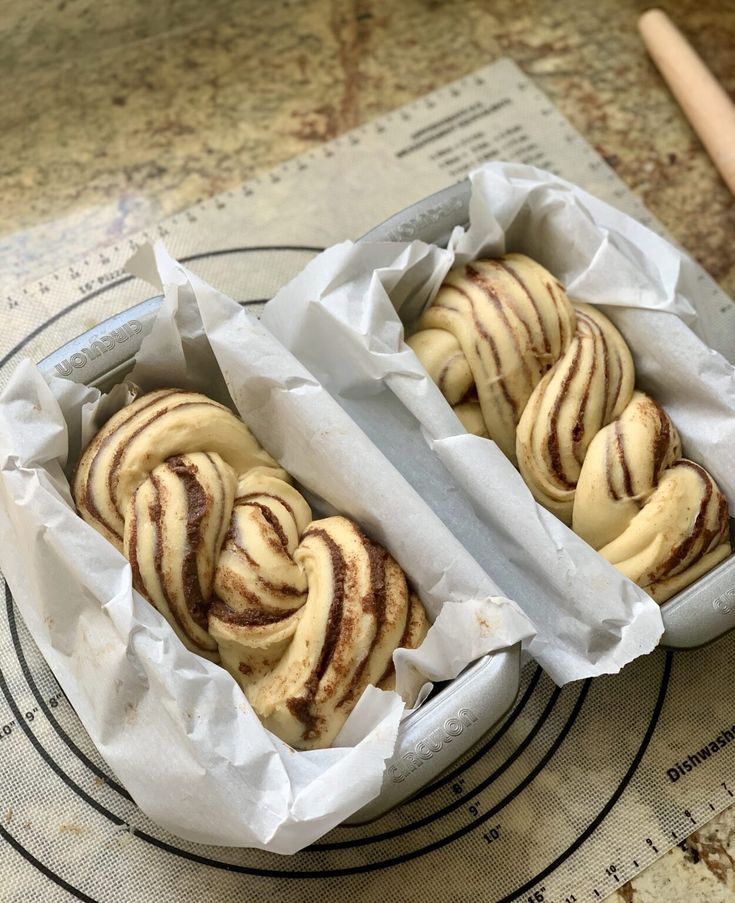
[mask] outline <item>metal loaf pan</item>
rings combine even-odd
[[[489,731],[502,717],[514,702],[520,687],[520,644],[482,658],[466,668],[456,679],[437,688],[429,699],[417,710],[408,714],[401,723],[393,756],[387,760],[382,789],[378,796],[347,820],[347,824],[358,825],[375,819],[415,794],[447,769]],[[133,364],[133,358],[151,328],[162,298],[158,295],[104,321],[43,359],[38,366],[45,377],[59,376],[107,391],[126,377]]]
[[[735,627],[735,555],[732,555],[683,591],[662,604],[661,609],[665,630],[660,645],[670,648],[681,649],[695,648],[712,641]],[[446,247],[452,229],[457,226],[467,226],[469,219],[470,183],[465,180],[426,198],[396,214],[368,233],[360,240],[373,241],[407,241],[418,240]],[[735,520],[730,518],[731,535],[735,540]],[[696,454],[697,448],[689,445],[689,452]]]

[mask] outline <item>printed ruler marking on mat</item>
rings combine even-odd
[[[335,830],[312,848],[292,857],[190,844],[159,828],[138,810],[93,746],[32,641],[8,594],[0,615],[0,828],[0,900],[118,900],[123,886],[126,900],[216,903],[271,897],[301,903],[325,895],[367,902],[382,894],[412,901],[439,895],[449,899],[567,903],[602,899],[734,800],[735,743],[723,742],[735,716],[720,687],[728,684],[735,647],[735,633],[706,649],[671,655],[660,651],[610,677],[558,690],[534,664],[525,668],[519,697],[505,720],[447,773],[399,809],[370,825]],[[4,299],[6,329],[0,341],[0,383],[6,381],[20,354],[38,359],[106,317],[147,297],[151,290],[124,275],[121,265],[142,240],[162,238],[173,253],[223,290],[255,308],[329,243],[361,234],[402,207],[462,177],[468,168],[488,157],[514,158],[554,170],[658,229],[659,225],[549,102],[511,62],[503,60],[227,192],[14,292]],[[719,292],[705,273],[701,275],[702,291]],[[719,749],[706,757],[700,752],[713,741]]]

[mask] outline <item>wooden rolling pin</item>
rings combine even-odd
[[[658,9],[650,9],[640,17],[638,27],[650,55],[729,188],[735,195],[735,105],[694,50],[664,12]]]

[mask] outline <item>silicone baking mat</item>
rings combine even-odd
[[[283,901],[424,899],[575,903],[602,899],[735,799],[735,708],[730,691],[735,633],[704,649],[674,654],[660,650],[616,675],[557,689],[533,662],[524,669],[520,695],[505,720],[447,774],[412,801],[368,826],[338,829],[295,857],[190,844],[164,832],[142,815],[100,758],[26,631],[7,587],[0,594],[0,900],[5,901],[230,901],[272,899]],[[8,296],[1,345],[0,385],[22,355],[39,358],[106,317],[148,296],[146,287],[124,275],[121,265],[141,240],[159,237],[198,273],[255,310],[322,247],[346,237],[356,237],[397,210],[461,177],[475,164],[489,158],[517,159],[559,172],[657,228],[649,213],[511,61],[502,60],[248,183],[163,222],[158,226]],[[724,328],[735,329],[735,308],[703,272],[700,290],[716,294]],[[79,364],[72,359],[59,364],[61,374]],[[106,344],[127,340],[120,330]]]

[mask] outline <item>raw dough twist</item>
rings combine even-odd
[[[524,255],[510,254],[498,259],[474,261],[449,273],[433,304],[422,316],[418,329],[408,342],[469,431],[493,439],[507,456],[515,462],[517,424],[531,394],[543,376],[568,348],[574,334],[575,314],[563,288],[543,267]]]
[[[394,682],[392,655],[397,646],[418,646],[428,627],[421,602],[410,594],[401,568],[382,547],[368,539],[353,522],[341,516],[314,521],[308,504],[245,426],[228,409],[201,395],[175,390],[162,390],[140,397],[109,420],[83,453],[74,482],[74,495],[81,515],[120,549],[130,561],[135,587],[165,616],[187,648],[222,664],[238,681],[265,726],[296,748],[315,748],[330,745],[368,683],[391,687]]]
[[[678,434],[668,416],[654,400],[640,392],[635,392],[632,399],[619,418],[599,432],[590,445],[582,467],[574,501],[573,528],[608,560],[660,602],[687,586],[730,554],[727,502],[712,478],[702,467],[681,457],[681,445]]]
[[[537,385],[522,414],[517,430],[516,445],[519,470],[535,498],[567,524],[571,524],[575,489],[589,444],[600,429],[619,416],[631,398],[634,386],[635,372],[630,352],[620,334],[605,316],[589,305],[575,305],[577,316],[577,331],[565,354]]]
[[[628,346],[613,324],[594,306],[569,302],[563,289],[547,271],[524,255],[510,254],[496,260],[479,260],[451,271],[413,336],[407,340],[469,432],[492,438],[519,469],[536,500],[570,526],[606,558],[660,602],[683,589],[730,554],[727,502],[710,475],[698,465],[683,458],[679,435],[664,411],[651,398],[634,390],[635,370]]]

